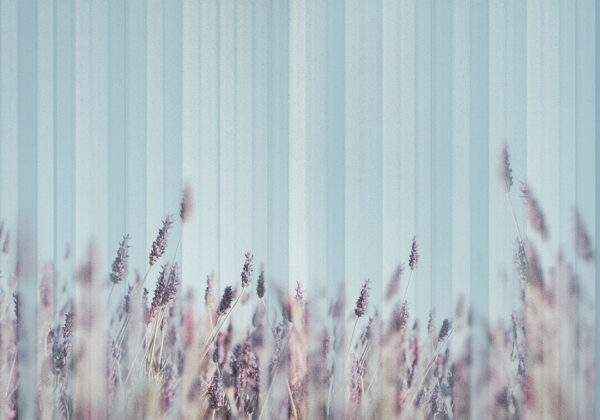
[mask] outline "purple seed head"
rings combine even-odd
[[[433,308],[434,309],[430,309],[429,314],[428,325],[427,330],[428,328],[428,333],[430,336],[433,332],[435,328],[435,309]]]
[[[418,249],[418,244],[416,240],[416,236],[413,236],[412,244],[409,259],[409,264],[410,268],[412,271],[416,270],[418,263],[419,258]]]
[[[241,275],[242,287],[245,288],[250,284],[252,279],[253,265],[253,255],[250,251],[245,254],[245,261]]]
[[[512,170],[510,164],[510,160],[508,150],[508,146],[505,141],[500,154],[499,174],[502,186],[507,193],[510,189],[513,183]]]
[[[178,268],[178,264],[176,262],[171,268],[167,281],[165,285],[165,290],[163,295],[162,300],[161,306],[164,308],[172,301],[175,299],[180,281]]]
[[[574,209],[575,235],[575,243],[576,255],[583,260],[588,261],[592,260],[594,255],[591,243],[591,240],[581,216],[577,209]]]
[[[387,287],[386,292],[386,296],[385,298],[387,302],[392,299],[397,293],[400,287],[400,283],[401,279],[404,269],[404,265],[400,263],[397,267]]]
[[[230,308],[233,298],[233,292],[231,286],[227,286],[224,290],[220,303],[218,310],[219,315],[223,314]]]
[[[447,336],[449,332],[450,328],[450,322],[447,318],[445,319],[444,320],[442,326],[439,332],[438,338],[440,341],[444,340]]]
[[[70,342],[73,333],[74,321],[74,315],[72,311],[69,311],[65,316],[65,321],[63,329],[63,338],[66,342]]]
[[[543,270],[540,264],[539,258],[536,250],[534,246],[531,242],[527,242],[526,246],[527,272],[527,279],[531,284],[541,288],[544,286],[544,281]]]
[[[366,313],[368,309],[370,285],[370,281],[368,278],[363,284],[359,297],[356,304],[355,311],[354,311],[357,317],[362,317]]]
[[[215,304],[214,285],[215,274],[213,271],[211,274],[207,276],[206,282],[205,297],[205,305],[209,308],[214,308]]]
[[[208,389],[209,404],[211,409],[216,410],[221,410],[223,407],[225,394],[222,379],[220,375],[216,374],[215,375],[212,382]]]
[[[149,263],[151,267],[162,257],[166,250],[169,231],[173,223],[173,215],[168,215],[163,221],[163,225],[159,230],[158,234],[154,242],[153,241],[152,249],[149,256]]]
[[[45,264],[43,274],[40,283],[39,292],[40,296],[40,301],[43,308],[49,309],[53,302],[54,290],[54,268],[52,264]]]
[[[2,249],[2,251],[4,254],[8,254],[9,250],[10,242],[10,233],[11,232],[7,231]]]
[[[298,281],[295,290],[295,299],[298,303],[302,304],[304,301],[304,291],[301,285]]]
[[[257,286],[256,290],[258,298],[263,298],[265,293],[265,276],[264,265],[261,266],[261,271],[257,282]]]
[[[521,183],[521,190],[523,197],[525,200],[528,214],[528,218],[530,222],[532,227],[536,230],[542,239],[545,240],[548,238],[548,230],[545,222],[545,218],[537,200],[532,193],[530,187],[525,183]]]
[[[524,243],[517,238],[516,245],[515,255],[514,259],[517,270],[518,277],[521,281],[526,282],[528,278],[528,268],[526,252]]]
[[[128,260],[129,254],[128,256],[129,240],[130,239],[129,235],[125,235],[122,240],[118,249],[117,254],[112,266],[112,271],[110,275],[110,278],[113,284],[117,284],[121,282],[125,278],[127,273]]]
[[[395,308],[392,323],[393,328],[397,332],[404,332],[406,328],[408,321],[409,317],[408,302],[405,300],[398,306]]]
[[[20,299],[19,294],[18,292],[14,292],[12,295],[14,304],[14,312],[15,318],[19,323],[19,305]]]
[[[163,265],[157,281],[151,306],[150,311],[151,315],[153,316],[158,312],[161,307],[165,297],[167,290],[170,273],[170,267],[168,263]]]
[[[186,183],[184,187],[183,195],[182,197],[180,211],[180,216],[183,223],[186,223],[190,219],[193,209],[193,192],[190,184]]]
[[[162,385],[161,390],[161,414],[166,414],[169,410],[174,402],[176,389],[176,385],[175,376],[169,368],[163,375]]]
[[[363,394],[363,389],[362,385],[364,372],[364,365],[357,357],[353,352],[352,357],[352,369],[350,377],[350,398],[354,405],[358,405],[361,401]]]

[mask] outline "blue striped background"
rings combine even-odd
[[[507,140],[516,180],[529,180],[547,215],[553,245],[572,255],[572,207],[577,205],[588,228],[600,236],[597,114],[599,109],[598,37],[600,30],[595,1],[501,0],[414,1],[302,0],[283,1],[99,0],[0,0],[0,217],[19,234],[19,245],[2,264],[9,267],[18,252],[28,261],[21,273],[25,307],[35,307],[34,292],[45,262],[54,261],[59,281],[73,285],[74,262],[85,255],[90,238],[97,242],[107,268],[123,233],[132,234],[131,264],[143,272],[148,250],[163,216],[178,211],[183,181],[189,181],[195,190],[196,214],[184,234],[181,257],[184,284],[201,288],[205,275],[215,269],[224,285],[237,280],[246,249],[255,251],[256,261],[266,263],[270,281],[292,288],[298,280],[310,293],[324,287],[332,297],[344,282],[347,295],[354,300],[365,277],[373,279],[373,299],[381,304],[384,286],[398,263],[407,259],[412,235],[418,235],[422,260],[409,296],[411,306],[422,319],[434,305],[439,316],[449,315],[459,294],[464,294],[481,316],[508,314],[517,301],[516,287],[504,277],[512,275],[513,222],[497,177],[498,150]],[[593,296],[593,272],[587,267],[576,267]],[[525,225],[525,213],[513,189],[518,221]]]

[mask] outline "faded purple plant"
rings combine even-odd
[[[443,400],[441,393],[440,385],[436,384],[432,393],[430,402],[431,404],[431,412],[433,416],[440,415],[445,412],[445,408]]]
[[[574,219],[575,229],[574,227],[575,235],[575,248],[577,256],[582,259],[586,261],[592,260],[594,255],[593,252],[591,240],[581,216],[578,210],[574,208]]]
[[[356,304],[355,311],[356,316],[360,318],[365,315],[368,310],[369,297],[370,289],[370,279],[367,279],[363,284],[359,297]]]
[[[223,293],[219,306],[218,310],[218,314],[221,315],[225,313],[230,307],[232,303],[233,297],[233,292],[231,286],[226,286],[223,292]]]
[[[73,313],[71,312],[66,314],[64,326],[53,329],[51,333],[52,345],[52,360],[53,372],[57,375],[61,374],[67,365],[67,358],[71,350],[74,321]]]
[[[258,398],[260,379],[258,359],[250,340],[246,340],[243,344],[239,344],[235,347],[230,361],[231,377],[233,378],[234,396],[238,406],[238,410],[242,410],[248,415],[252,414],[255,410],[258,402]]]
[[[212,381],[211,385],[209,387],[207,392],[209,403],[210,408],[217,411],[222,409],[223,407],[225,395],[222,378],[219,374],[215,374]]]
[[[295,299],[298,303],[302,304],[305,302],[304,291],[299,281],[297,284],[295,290]]]
[[[213,271],[211,274],[207,276],[206,282],[206,286],[204,298],[205,304],[208,308],[214,308],[215,306],[216,301],[215,297],[214,288],[215,273]]]
[[[363,394],[363,387],[360,385],[363,381],[364,369],[364,365],[356,356],[353,352],[352,359],[352,368],[350,378],[350,398],[354,405],[360,404]]]
[[[128,261],[129,235],[125,235],[122,240],[118,249],[116,257],[112,265],[112,271],[110,275],[110,278],[113,284],[117,284],[124,280],[127,274]]]
[[[500,155],[499,174],[502,186],[505,192],[509,192],[513,183],[512,171],[510,161],[507,142],[506,141],[503,145]]]
[[[532,226],[538,233],[543,240],[547,239],[549,235],[547,227],[545,222],[545,218],[537,200],[534,196],[531,190],[527,184],[522,182],[521,185],[521,189],[522,195],[525,200],[528,214],[528,218]]]
[[[253,266],[253,255],[250,251],[245,254],[245,262],[241,273],[241,277],[242,287],[244,288],[248,287],[252,280]]]
[[[121,360],[121,348],[118,346],[116,346],[114,340],[110,340],[108,344],[108,348],[111,349],[107,354],[106,367],[107,389],[107,393],[110,401],[114,398],[118,387],[119,378],[120,374],[119,369],[119,364]]]
[[[438,339],[439,341],[443,341],[448,335],[450,328],[451,324],[449,320],[447,318],[443,320],[442,327],[441,327],[439,332]]]
[[[537,252],[534,246],[531,242],[527,242],[526,246],[527,268],[527,278],[529,282],[533,285],[543,288],[544,284],[544,280],[543,271],[540,264]]]
[[[520,281],[526,282],[528,279],[528,270],[527,257],[524,243],[517,239],[516,242],[515,256],[514,259],[517,270],[518,277]]]
[[[155,316],[161,308],[167,292],[168,285],[170,273],[170,266],[168,262],[167,264],[163,265],[157,281],[151,306],[150,312],[151,316]]]
[[[170,272],[163,297],[162,304],[163,308],[167,307],[175,298],[177,296],[178,288],[180,281],[178,265],[176,262],[171,268]]]
[[[54,294],[54,268],[53,264],[45,264],[42,277],[40,281],[40,285],[39,289],[40,293],[40,300],[43,308],[49,309],[53,302]]]
[[[416,240],[416,236],[413,236],[412,244],[409,259],[409,264],[411,271],[415,271],[417,267],[419,258],[418,249],[418,244]]]
[[[7,231],[2,249],[2,251],[4,254],[8,254],[9,250],[10,242],[10,231]]]
[[[261,271],[257,282],[257,286],[256,290],[258,298],[261,299],[264,297],[265,291],[265,274],[264,265],[261,265]]]
[[[434,332],[435,328],[435,308],[431,308],[429,312],[429,315],[427,327],[428,334],[431,336]]]
[[[399,264],[395,270],[394,273],[387,286],[385,300],[387,301],[391,300],[397,294],[400,287],[401,278],[404,270],[404,264]]]
[[[406,328],[408,321],[409,317],[408,302],[404,300],[401,304],[397,305],[394,311],[392,321],[392,326],[395,332],[404,332]]]
[[[149,255],[149,263],[152,267],[164,254],[167,246],[169,231],[173,223],[173,215],[168,215],[163,221],[163,225],[159,230],[158,234],[154,242],[153,241],[152,249]]]
[[[74,328],[74,313],[72,312],[68,312],[65,316],[65,320],[63,332],[63,337],[68,346],[72,345],[71,344],[71,339],[73,334]]]
[[[169,369],[162,374],[164,378],[162,382],[161,393],[161,412],[163,415],[167,413],[173,404],[176,392],[176,379],[172,369]]]
[[[190,184],[186,182],[183,192],[180,209],[180,216],[183,223],[186,223],[190,218],[193,211],[193,191]]]

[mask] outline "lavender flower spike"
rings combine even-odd
[[[178,268],[178,264],[176,262],[171,268],[169,276],[166,284],[165,285],[165,290],[162,299],[162,306],[165,307],[172,301],[174,300],[177,294],[177,290],[180,283]]]
[[[170,267],[168,263],[163,266],[158,278],[155,289],[150,311],[151,315],[154,316],[160,309],[165,298],[167,291],[169,280],[170,271]]]
[[[505,142],[500,153],[499,175],[501,180],[502,186],[504,188],[505,192],[509,192],[513,183],[512,171],[509,158],[508,147]]]
[[[411,271],[415,271],[417,267],[419,258],[418,249],[418,244],[416,240],[416,236],[413,236],[411,251],[409,259],[409,265],[411,269]]]
[[[444,319],[442,326],[439,332],[438,338],[440,341],[444,340],[447,336],[449,332],[450,328],[451,325],[449,320],[448,319]]]
[[[223,408],[225,395],[222,378],[216,374],[215,375],[212,383],[209,387],[207,392],[209,399],[209,405],[211,409],[216,410],[220,410]]]
[[[219,314],[223,314],[230,308],[233,298],[233,294],[231,286],[227,286],[224,290],[221,301],[219,306],[218,311]]]
[[[265,265],[261,266],[261,271],[257,282],[257,286],[256,291],[259,298],[259,299],[264,297],[265,291],[265,275],[264,266]]]
[[[368,309],[369,295],[369,287],[370,281],[368,278],[364,283],[361,290],[360,295],[358,299],[356,304],[355,313],[357,317],[362,317],[366,313]]]
[[[250,251],[245,254],[245,261],[241,275],[242,287],[245,288],[249,285],[252,279],[253,265],[253,255]]]
[[[127,271],[128,256],[129,240],[130,239],[129,235],[125,235],[122,240],[118,249],[116,257],[112,265],[112,271],[110,275],[110,278],[113,284],[117,284],[121,282],[126,277]]]
[[[193,192],[190,184],[186,182],[184,189],[181,203],[180,214],[181,219],[183,223],[186,223],[189,219],[191,215],[193,208]]]
[[[173,223],[173,215],[168,215],[163,222],[163,226],[159,230],[159,232],[152,246],[152,249],[149,256],[149,263],[152,267],[163,255],[165,251],[167,246],[167,242],[169,231]]]
[[[548,230],[546,225],[544,216],[540,207],[536,199],[533,195],[530,189],[526,183],[521,183],[521,191],[526,203],[528,213],[528,217],[530,222],[532,226],[540,235],[543,240],[546,240],[548,237]]]

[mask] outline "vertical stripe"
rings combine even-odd
[[[426,320],[431,306],[431,187],[431,72],[431,2],[416,1],[415,12],[415,136],[415,157],[416,167],[414,180],[415,184],[415,234],[419,245],[419,265],[412,280],[414,285],[415,293],[414,314],[417,319]]]
[[[200,220],[200,255],[201,273],[202,278],[214,270],[219,271],[219,251],[220,247],[219,226],[219,110],[218,106],[219,78],[218,50],[219,34],[218,9],[219,5],[217,1],[201,2],[200,19],[200,88],[200,181],[198,195],[198,216]]]
[[[125,8],[121,2],[113,0],[108,3],[107,17],[108,35],[108,116],[108,188],[110,192],[108,199],[108,219],[109,225],[108,240],[109,248],[115,251],[125,231],[126,223],[125,199],[126,183],[125,114]]]
[[[169,214],[174,214],[177,221],[172,232],[172,246],[173,252],[179,236],[181,225],[179,217],[179,213],[182,190],[182,119],[181,115],[182,103],[182,7],[181,0],[170,1],[164,0],[163,5],[164,31],[163,36],[163,78],[164,100],[163,113],[164,117],[163,128],[163,153],[164,165],[163,170],[164,188],[164,211]],[[177,259],[181,263],[181,253]]]
[[[54,29],[53,16],[53,2],[38,2],[37,59],[38,74],[37,79],[37,117],[38,155],[37,166],[38,178],[37,182],[38,188],[38,206],[37,213],[38,235],[38,261],[44,265],[53,261],[54,253],[54,159],[50,158],[54,155],[54,82],[53,78],[54,66],[53,33]],[[38,267],[41,271],[43,267]]]
[[[412,191],[408,194],[403,194],[403,177],[408,160],[403,159],[403,153],[408,145],[414,144],[413,139],[402,135],[406,122],[402,117],[402,107],[407,98],[403,94],[402,79],[407,77],[404,73],[408,65],[403,66],[404,40],[403,25],[396,23],[401,19],[407,19],[402,15],[402,2],[388,1],[382,1],[382,73],[381,77],[382,93],[382,211],[381,219],[382,229],[382,282],[380,287],[384,293],[386,285],[394,274],[396,267],[402,260],[403,242],[408,243],[408,239],[402,226],[405,214],[404,207],[406,203],[401,197],[412,197]],[[388,305],[383,305],[384,314],[390,314]]]
[[[476,367],[471,373],[471,417],[476,418],[481,416],[485,407],[487,396],[487,387],[477,379],[488,360],[486,356],[487,328],[489,301],[488,293],[489,265],[489,155],[489,24],[489,5],[488,1],[472,2],[470,8],[470,104],[471,108],[470,131],[470,233],[470,257],[471,305],[475,319],[473,325],[473,361]]]
[[[146,126],[147,122],[146,111],[146,19],[145,1],[127,2],[125,13],[125,162],[125,229],[120,235],[129,234],[131,237],[131,248],[129,252],[131,265],[143,273],[147,263],[146,234],[146,176],[147,172],[146,163]],[[126,293],[126,287],[124,283],[122,293]],[[113,243],[114,251],[119,243]]]
[[[348,182],[346,175],[347,159],[347,150],[345,146],[345,138],[348,131],[346,124],[347,117],[346,86],[347,75],[346,60],[348,44],[347,35],[347,17],[348,13],[343,0],[326,2],[326,29],[325,51],[326,59],[325,115],[326,195],[325,203],[326,221],[326,275],[324,279],[328,284],[327,296],[333,299],[345,299],[345,287],[347,280],[346,228],[348,215],[346,203],[346,186]],[[331,398],[331,405],[345,400],[345,371],[337,368],[333,380],[333,390]],[[336,354],[335,361],[336,366],[345,366],[345,353],[341,351]],[[340,342],[344,343],[345,336],[342,328],[338,333]]]
[[[293,290],[297,283],[306,289],[307,271],[307,241],[306,233],[307,229],[306,184],[306,155],[307,151],[306,136],[306,5],[304,0],[295,0],[290,3],[290,52],[289,89],[290,93],[289,116],[289,236],[289,288]]]
[[[266,69],[270,79],[269,87],[268,110],[269,120],[267,161],[269,166],[267,179],[268,185],[268,208],[269,220],[267,264],[270,268],[272,282],[285,290],[288,284],[289,264],[289,105],[288,101],[289,89],[289,7],[288,3],[272,2],[270,9],[272,20],[269,37],[270,47],[270,66]]]
[[[75,126],[75,54],[74,17],[75,7],[73,1],[55,2],[54,17],[55,24],[54,41],[54,52],[55,56],[54,67],[54,99],[55,177],[55,219],[54,223],[55,233],[55,253],[54,258],[57,275],[57,289],[66,286],[72,289],[75,264],[74,248],[75,242],[75,184],[75,163],[76,149]],[[66,302],[60,300],[55,307],[60,311]]]
[[[431,183],[431,282],[432,306],[436,308],[436,313],[441,319],[450,316],[453,305],[450,299],[452,295],[452,272],[446,268],[452,263],[452,185],[453,116],[452,103],[453,87],[452,83],[453,33],[453,8],[450,2],[434,2],[432,8],[431,41]]]
[[[452,189],[452,301],[455,304],[462,295],[467,303],[470,295],[470,188],[470,85],[470,21],[469,4],[468,0],[464,0],[454,3],[453,28],[454,53],[453,58],[453,112]]]
[[[596,145],[600,144],[600,117],[600,8],[596,6],[594,15],[595,21],[595,43],[594,48],[595,54],[595,58],[594,62],[595,66],[594,78],[595,86],[594,92],[595,106],[595,141]],[[600,205],[600,165],[597,164],[600,160],[600,147],[596,146],[594,155],[596,164],[595,166],[595,176],[594,204],[597,210]],[[600,363],[595,363],[595,418],[600,419],[600,407],[598,406],[600,402]],[[595,252],[595,257],[594,261],[595,269],[595,273],[594,277],[595,285],[594,292],[595,302],[600,302],[600,269],[600,252]],[[595,360],[600,360],[600,308],[595,305]],[[596,245],[600,244],[600,211],[596,211],[594,219],[595,227],[594,232],[594,241]]]
[[[591,232],[595,231],[598,227],[595,216],[599,211],[595,203],[596,191],[593,183],[589,180],[591,174],[595,172],[598,162],[595,158],[599,145],[595,138],[595,126],[599,123],[596,118],[597,106],[594,93],[598,86],[595,76],[598,71],[594,57],[590,52],[595,51],[598,55],[598,46],[595,42],[594,32],[595,22],[594,18],[598,4],[594,2],[576,1],[576,54],[575,119],[576,130],[575,137],[575,205],[580,212],[583,221],[587,229]],[[597,306],[598,302],[593,291],[599,283],[592,283],[598,269],[595,265],[586,262],[578,261],[575,267],[575,275],[581,279],[582,292],[591,297],[590,304]],[[589,386],[581,375],[576,387],[578,414],[583,418],[594,410],[594,405],[590,399],[584,396]],[[578,307],[578,317],[577,322],[583,327],[588,326],[587,312]],[[578,365],[581,370],[588,362],[584,354],[578,353]],[[581,337],[580,345],[591,346],[591,337]],[[598,251],[598,241],[593,244],[596,254]],[[600,411],[596,406],[596,417]]]
[[[200,3],[189,0],[185,0],[183,4],[182,45],[182,113],[182,170],[184,182],[189,184],[193,191],[192,204],[193,209],[191,217],[184,228],[184,233],[182,247],[182,278],[202,278],[201,266],[199,256],[199,246],[201,238],[200,228],[200,218],[198,212],[198,195],[200,191],[199,165],[200,157],[200,56]]]
[[[154,0],[147,3],[146,34],[146,146],[146,241],[143,246],[147,256],[152,243],[156,237],[161,221],[167,215],[164,206],[164,193],[165,189],[163,149],[164,121],[164,46],[164,35],[163,2],[159,0]],[[143,276],[145,265],[140,268]],[[146,259],[143,264],[147,264]]]
[[[36,363],[37,357],[36,345],[37,335],[37,292],[38,288],[37,275],[38,258],[37,247],[38,240],[37,227],[37,156],[38,150],[37,123],[37,2],[33,0],[19,2],[18,7],[18,135],[19,142],[18,175],[18,204],[19,210],[17,246],[18,273],[19,277],[18,300],[18,377],[20,390],[17,394],[17,406],[19,415],[24,418],[34,418],[37,413],[36,395],[37,383]]]
[[[564,257],[572,261],[576,258],[575,247],[563,245],[571,243],[573,224],[573,208],[576,201],[576,178],[575,173],[576,129],[575,81],[576,49],[575,2],[561,2],[560,6],[559,39],[559,138],[560,156],[559,179],[559,201],[560,205],[558,240],[564,250]],[[577,395],[577,386],[575,373],[572,367],[577,358],[575,353],[571,351],[575,338],[571,317],[562,317],[560,321],[559,350],[560,364],[558,372],[561,393],[567,400],[576,401]],[[569,287],[567,278],[559,277],[558,302],[564,307],[569,304],[570,298]],[[564,407],[561,412],[561,417],[568,416]]]

